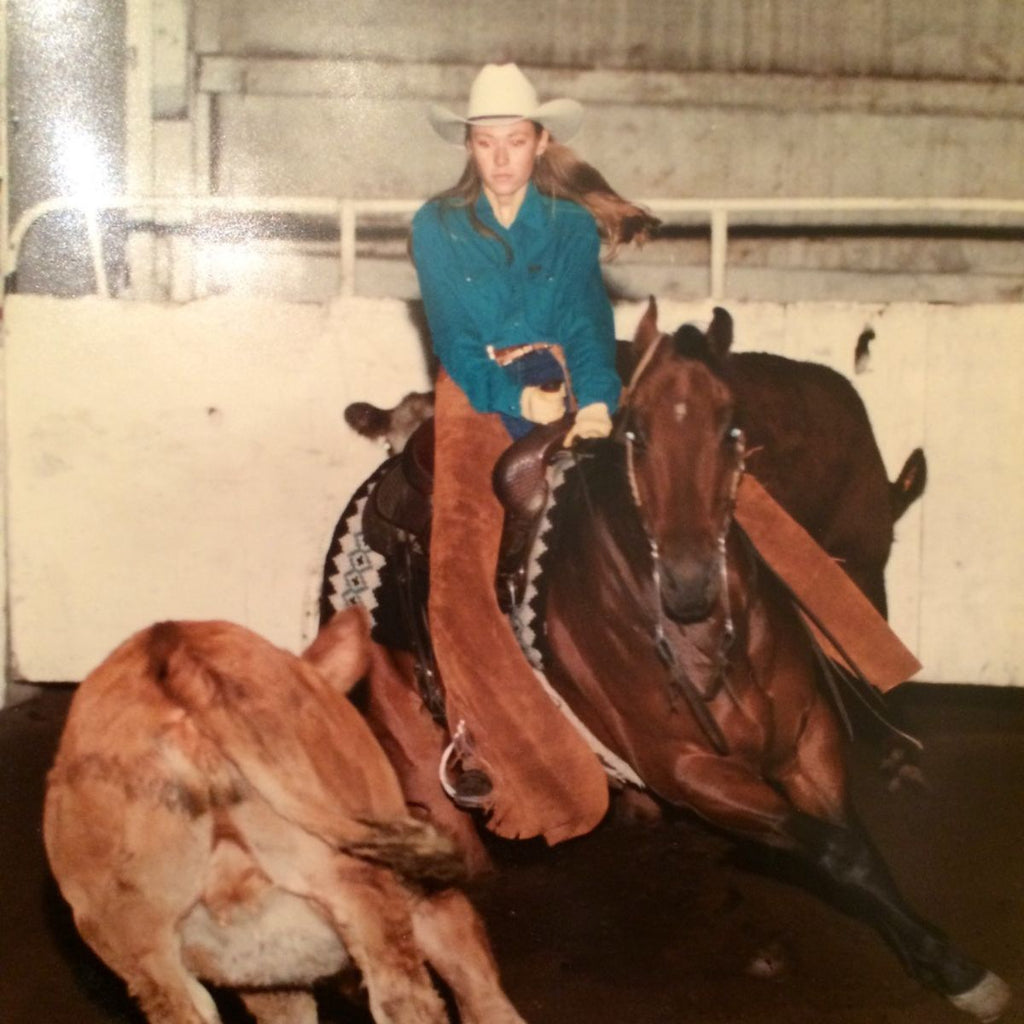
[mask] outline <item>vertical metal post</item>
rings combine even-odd
[[[9,165],[8,128],[9,109],[7,99],[7,0],[0,0],[0,280],[13,268],[13,255],[9,247]],[[3,298],[2,289],[0,289],[0,305]]]
[[[97,208],[93,205],[87,203],[82,205],[81,211],[85,219],[90,252],[93,266],[96,294],[104,298],[110,298],[110,292],[104,256],[102,236]]]
[[[354,204],[351,200],[343,200],[340,205],[340,256],[341,260],[340,273],[340,294],[344,297],[354,296],[355,292],[356,252],[356,212]]]
[[[6,362],[7,342],[0,345],[0,708],[6,705],[9,684],[13,675],[10,640],[10,606],[8,534],[10,485],[9,454],[7,440],[7,371]],[[8,17],[7,0],[0,0],[0,315],[4,299],[2,280],[12,270],[16,253],[9,247],[8,168],[7,121],[8,117],[7,88],[7,29]]]
[[[710,295],[711,299],[718,300],[724,298],[727,250],[728,222],[728,214],[725,208],[713,206],[711,210]]]

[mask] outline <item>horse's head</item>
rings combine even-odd
[[[721,374],[732,336],[731,317],[719,308],[707,333],[687,324],[672,335],[662,334],[657,327],[657,311],[653,298],[633,338],[639,359],[621,411],[618,433],[626,442],[631,488],[658,565],[662,604],[667,614],[678,621],[694,621],[707,617],[720,593],[723,576],[724,542],[743,458],[743,438],[733,425],[734,399]]]

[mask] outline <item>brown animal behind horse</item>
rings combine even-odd
[[[772,495],[841,564],[883,615],[887,612],[884,572],[893,540],[893,508],[884,465],[861,400],[854,387],[840,374],[816,363],[795,362],[765,353],[738,353],[728,360],[726,373],[737,404],[737,425],[747,434],[749,471]]]
[[[894,480],[890,482],[862,399],[848,378],[824,365],[761,352],[732,352],[733,334],[732,319],[724,309],[715,308],[707,340],[719,360],[723,379],[731,390],[735,407],[734,425],[743,430],[746,441],[746,468],[828,553],[837,560],[883,615],[887,612],[884,572],[893,541],[893,525],[925,489],[926,465],[922,450],[914,450]],[[637,364],[636,346],[619,343],[618,366],[627,381]]]

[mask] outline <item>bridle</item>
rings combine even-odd
[[[716,541],[716,559],[720,575],[719,600],[722,607],[722,626],[716,659],[719,672],[718,685],[703,693],[687,675],[667,631],[668,620],[661,598],[663,564],[658,543],[649,525],[636,477],[636,450],[640,442],[629,403],[639,381],[652,362],[655,351],[670,335],[663,334],[645,350],[623,395],[622,412],[614,438],[624,445],[627,479],[639,522],[650,552],[655,599],[651,627],[651,633],[656,653],[669,674],[670,704],[675,711],[677,697],[681,695],[719,755],[728,755],[729,749],[725,737],[706,705],[717,693],[724,678],[723,669],[735,636],[735,629],[728,584],[727,540],[738,488],[744,469],[745,442],[742,430],[733,425],[728,435],[733,445],[736,463],[728,482],[725,511]]]

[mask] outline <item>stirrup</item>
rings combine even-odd
[[[479,768],[463,769],[453,776],[452,761],[467,756],[471,745],[464,720],[460,720],[453,737],[442,755],[439,767],[439,781],[445,793],[454,804],[464,810],[484,810],[490,808],[490,797],[493,790],[493,783],[487,773]]]

